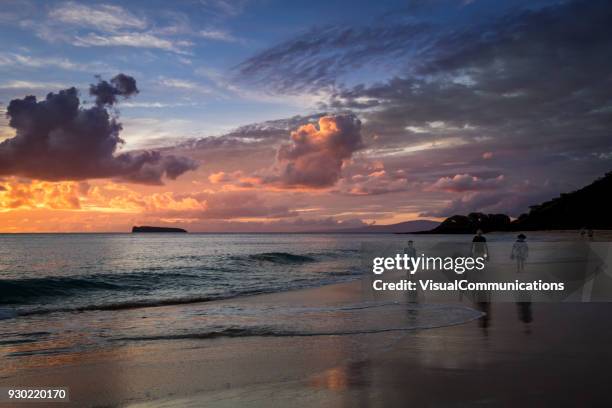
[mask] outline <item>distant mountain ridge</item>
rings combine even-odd
[[[594,229],[612,229],[612,172],[608,172],[602,177],[587,186],[572,192],[562,194],[558,197],[537,205],[530,206],[530,211],[513,221],[506,214],[495,214],[471,213],[466,216],[462,215],[455,215],[446,219],[439,225],[431,230],[422,232],[436,234],[453,234],[474,233],[477,229],[481,229],[485,232],[496,231],[562,230],[587,228]]]
[[[434,228],[440,224],[440,222],[428,220],[412,220],[414,221],[409,221],[386,225],[369,225],[361,227],[342,229],[327,231],[325,232],[355,233],[413,233],[419,231],[428,230]]]

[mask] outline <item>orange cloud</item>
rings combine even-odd
[[[224,183],[232,181],[238,178],[243,174],[239,171],[231,173],[227,173],[222,171],[209,175],[208,179],[211,183],[216,184]]]
[[[351,115],[337,115],[320,117],[318,129],[314,124],[306,124],[291,133],[291,143],[282,145],[277,152],[277,162],[274,174],[264,179],[267,183],[276,184],[289,188],[295,187],[318,188],[324,188],[332,186],[339,180],[343,164],[351,158],[354,152],[362,148],[363,144],[360,131],[361,123],[357,118]]]
[[[342,171],[351,160],[354,153],[363,147],[361,132],[361,123],[354,115],[333,115],[320,117],[317,124],[310,123],[300,126],[290,134],[290,142],[282,144],[277,148],[275,163],[262,169],[247,171],[243,169],[234,171],[219,171],[211,173],[208,177],[208,181],[212,184],[221,186],[222,191],[246,190],[255,188],[270,191],[283,191],[290,190],[296,192],[328,191],[341,177]],[[378,163],[381,168],[383,163]]]
[[[29,210],[48,210],[80,212],[95,213],[108,213],[140,215],[162,219],[189,219],[194,220],[217,219],[217,220],[266,218],[275,219],[296,215],[284,205],[269,203],[253,192],[228,191],[212,192],[197,192],[182,194],[175,192],[163,192],[147,194],[136,191],[125,185],[109,182],[92,185],[84,182],[57,182],[12,180],[5,183],[0,191],[0,211],[5,212]]]
[[[5,182],[0,190],[0,211],[5,211],[13,209],[32,209],[37,208],[66,209],[73,210],[81,208],[81,200],[87,193],[90,187],[87,182],[56,182],[30,181],[14,181],[12,182]]]

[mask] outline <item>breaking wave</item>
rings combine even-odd
[[[258,261],[264,261],[273,263],[290,264],[297,264],[311,262],[316,262],[316,259],[310,256],[303,255],[299,255],[286,252],[268,252],[264,253],[256,254],[248,256],[250,259]]]

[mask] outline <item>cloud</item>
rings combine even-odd
[[[115,105],[117,96],[129,97],[137,92],[134,79],[120,73],[109,82],[100,81],[89,89],[96,98],[96,106],[89,108],[81,107],[77,91],[74,87],[48,94],[44,100],[38,101],[34,95],[12,100],[6,109],[10,127],[16,129],[16,136],[0,143],[0,175],[17,175],[42,180],[81,180],[91,178],[117,178],[132,182],[148,184],[161,184],[164,176],[174,179],[189,170],[195,169],[196,165],[192,160],[172,155],[163,156],[157,151],[115,154],[118,147],[124,141],[119,137],[122,127],[116,118],[111,116],[105,107]]]
[[[201,196],[205,203],[206,210],[192,214],[185,214],[189,216],[195,216],[201,219],[226,219],[249,218],[282,218],[297,215],[289,210],[287,206],[278,204],[269,204],[258,195],[252,192],[225,192],[205,195]]]
[[[216,172],[209,175],[208,179],[212,184],[216,184],[227,183],[232,182],[242,177],[242,172],[238,171],[230,173],[219,171],[221,172]]]
[[[442,20],[445,24],[400,14],[396,20],[373,23],[367,26],[343,26],[313,29],[289,41],[267,49],[241,64],[238,69],[240,75],[258,81],[268,89],[291,92],[306,88],[332,87],[332,98],[321,109],[332,111],[356,111],[364,122],[362,134],[376,136],[368,145],[372,156],[386,151],[394,155],[407,157],[427,146],[440,150],[461,152],[464,156],[453,161],[464,163],[465,168],[456,168],[456,172],[468,172],[475,161],[511,178],[534,169],[545,177],[553,177],[559,172],[569,179],[576,177],[576,165],[583,171],[579,183],[583,183],[605,172],[604,163],[593,163],[592,155],[604,151],[609,143],[609,108],[612,97],[612,85],[606,61],[612,59],[612,18],[608,1],[593,0],[495,7],[495,12],[479,9],[476,4],[465,8],[487,12],[465,24],[464,15],[451,9],[445,10]],[[356,85],[341,85],[347,69],[363,83]],[[365,64],[371,69],[383,67],[384,73],[358,75],[356,69]],[[482,152],[495,152],[495,160],[483,163],[491,154]],[[544,161],[557,166],[544,169],[540,164]],[[572,166],[563,163],[562,157],[571,159]]]
[[[49,11],[47,18],[42,21],[36,21],[29,19],[22,19],[18,25],[23,29],[30,29],[40,38],[49,42],[64,42],[80,47],[127,47],[157,49],[173,52],[179,54],[188,54],[187,49],[194,45],[190,40],[173,38],[173,30],[156,29],[144,16],[137,16],[122,6],[104,4],[96,5],[86,5],[73,2],[66,2],[60,4]]]
[[[96,62],[84,63],[76,62],[66,58],[56,57],[38,57],[29,55],[22,53],[16,53],[0,52],[0,66],[19,66],[24,67],[49,69],[49,67],[53,67],[65,70],[86,72],[99,71],[109,72],[113,69],[103,62]]]
[[[193,106],[197,105],[194,103],[185,103],[179,102],[175,103],[157,102],[126,102],[122,104],[122,108],[151,108],[158,109],[178,107]]]
[[[198,36],[209,40],[213,40],[233,43],[239,41],[239,39],[233,36],[233,35],[226,31],[220,30],[208,29],[206,30],[200,30],[197,34]]]
[[[161,10],[155,13],[155,20],[145,18],[142,14],[136,15],[123,7],[115,5],[103,5],[91,6],[69,2],[61,4],[50,12],[44,26],[35,28],[40,36],[47,39],[63,39],[77,46],[123,46],[161,49],[181,53],[186,53],[185,48],[195,45],[190,41],[175,39],[180,36],[196,39],[202,39],[232,43],[242,41],[225,30],[215,28],[195,29],[191,22],[188,14],[177,11]],[[223,8],[228,9],[230,5],[220,2]]]
[[[89,90],[89,94],[96,97],[95,102],[97,106],[102,107],[106,105],[112,106],[117,103],[117,96],[122,96],[125,98],[138,94],[139,92],[134,78],[121,73],[111,79],[110,83],[105,80],[99,80],[97,84],[92,84]]]
[[[411,55],[416,58],[420,49],[425,47],[429,42],[425,34],[428,33],[429,25],[425,23],[404,20],[398,21],[383,17],[375,24],[363,27],[339,26],[316,27],[294,38],[265,50],[239,64],[235,69],[238,76],[245,80],[271,87],[280,92],[310,91],[336,84],[337,80],[341,75],[349,73],[353,74],[363,67],[375,67],[387,72],[395,72],[398,66],[396,59],[392,64],[388,61]]]
[[[194,220],[220,220],[266,218],[283,218],[297,215],[285,205],[269,202],[254,192],[237,191],[223,192],[198,192],[183,194],[172,192],[164,192],[144,195],[122,186],[110,185],[92,188],[88,196],[96,205],[119,210],[137,211],[150,216]]]
[[[308,125],[317,125],[324,116],[331,116],[325,112],[321,112],[308,115],[298,115],[283,119],[270,120],[263,122],[246,125],[239,127],[236,131],[231,133],[235,135],[241,134],[243,137],[264,138],[286,138],[286,134],[297,128]]]
[[[77,26],[96,28],[101,30],[112,31],[123,29],[144,29],[147,25],[147,21],[132,14],[127,10],[119,6],[113,5],[103,4],[95,6],[89,6],[73,2],[66,2],[49,12],[49,18],[65,24],[69,24]]]
[[[264,183],[263,178],[258,176],[248,176],[242,171],[238,170],[233,172],[227,172],[221,171],[210,174],[207,181],[214,185],[222,185],[222,189],[226,191],[247,189],[251,189],[261,187]]]
[[[605,62],[612,59],[612,16],[608,2],[595,0],[560,2],[543,7],[518,9],[453,31],[439,30],[421,59],[403,67],[399,75],[378,83],[337,88],[329,103],[321,108],[328,110],[340,109],[355,111],[364,120],[363,135],[375,135],[368,144],[369,155],[387,160],[403,160],[406,172],[428,183],[433,183],[449,174],[469,174],[488,179],[504,173],[506,183],[513,184],[529,178],[542,184],[546,179],[567,181],[569,189],[578,187],[605,173],[612,164],[612,157],[595,160],[601,152],[609,150],[610,124],[609,108],[612,97],[612,78]],[[437,186],[446,185],[449,193],[462,194],[461,203],[478,205],[483,195],[465,199],[458,182],[444,179]],[[472,181],[473,189],[483,185],[483,181]]]
[[[427,217],[448,217],[453,215],[462,214],[464,215],[473,212],[487,212],[492,213],[501,212],[506,213],[508,209],[507,207],[500,211],[499,205],[504,199],[500,194],[480,193],[475,193],[473,192],[451,200],[445,205],[438,209],[432,209],[421,212],[420,216]]]
[[[367,195],[374,195],[387,194],[397,192],[404,192],[411,188],[411,184],[406,177],[404,172],[400,170],[395,172],[387,172],[384,168],[373,171],[368,174],[356,174],[346,178],[342,178],[338,184],[337,191],[343,194],[362,196]]]
[[[73,45],[83,47],[99,46],[103,47],[120,46],[143,48],[149,48],[160,49],[177,53],[186,53],[185,48],[194,44],[189,41],[175,41],[162,38],[150,33],[122,33],[109,35],[90,33],[83,36],[76,36],[72,42]]]
[[[0,84],[0,89],[25,90],[37,90],[53,88],[59,89],[65,87],[65,84],[57,82],[45,82],[26,80],[13,80]]]
[[[351,115],[336,115],[334,116],[324,116],[319,119],[318,127],[313,124],[303,125],[291,133],[291,142],[280,146],[277,152],[275,174],[264,179],[264,183],[277,184],[284,187],[326,188],[334,185],[340,177],[343,164],[352,157],[353,153],[362,148],[363,144],[360,131],[361,123],[357,118]]]
[[[317,113],[312,115],[304,116],[299,115],[284,119],[273,120],[241,126],[234,130],[219,136],[210,136],[191,140],[179,146],[180,147],[200,152],[212,152],[215,156],[226,153],[231,154],[244,151],[251,152],[256,149],[263,149],[270,150],[274,154],[274,150],[279,143],[286,141],[288,133],[297,128],[307,124],[316,124],[327,113]]]
[[[188,92],[197,92],[205,94],[214,93],[211,89],[199,83],[192,81],[184,79],[177,78],[173,78],[161,77],[158,82],[163,87],[175,89]]]
[[[491,189],[463,189],[453,198],[448,200],[439,207],[434,206],[430,209],[421,212],[420,216],[446,217],[458,214],[466,214],[471,212],[502,213],[515,217],[525,212],[530,206],[550,199],[569,189],[564,181],[546,181],[542,183],[534,183],[528,180],[512,184],[505,182],[498,187]],[[490,183],[495,184],[494,179],[489,179]]]
[[[452,177],[443,177],[439,179],[434,183],[428,187],[429,190],[434,191],[459,192],[473,191],[492,190],[498,189],[502,187],[506,181],[504,175],[500,175],[494,178],[481,178],[467,174],[458,174]]]
[[[86,182],[71,182],[55,183],[25,180],[11,180],[6,182],[4,187],[0,186],[0,212],[10,210],[22,208],[29,209],[39,208],[62,209],[76,210],[81,209],[81,199],[90,187]]]
[[[360,131],[361,123],[355,116],[348,114],[327,115],[323,114],[315,114],[307,117],[298,116],[282,120],[270,121],[241,127],[230,133],[216,137],[209,137],[187,142],[179,146],[183,149],[187,149],[195,155],[204,157],[207,162],[219,164],[209,176],[208,181],[213,184],[220,185],[224,190],[234,189],[267,188],[274,191],[290,189],[325,189],[331,187],[340,179],[343,168],[350,162],[354,153],[363,148],[363,143]],[[290,142],[286,143],[288,133],[290,133]]]
[[[0,190],[0,212],[22,209],[44,209],[78,211],[93,211],[132,214],[145,214],[150,217],[171,218],[186,220],[221,220],[267,218],[284,218],[298,215],[285,205],[270,203],[253,192],[227,192],[205,193],[201,192],[182,194],[168,191],[149,194],[139,193],[123,185],[110,182],[91,184],[85,181],[73,181],[51,182],[35,180],[20,180],[14,177],[6,181],[6,188]]]
[[[200,2],[203,7],[203,11],[214,15],[218,17],[234,17],[242,13],[245,7],[249,0],[235,0],[231,1],[227,0],[201,0]]]

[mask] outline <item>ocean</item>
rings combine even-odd
[[[358,250],[363,237],[335,235],[298,235],[174,234],[20,234],[16,235],[0,235],[0,302],[6,315],[10,307],[18,316],[59,312],[94,310],[117,310],[137,307],[199,302],[327,284],[353,278],[358,275]]]
[[[376,299],[367,299],[354,304],[293,304],[282,306],[259,303],[247,306],[230,302],[252,295],[327,285],[359,279],[365,271],[361,266],[360,249],[364,244],[400,246],[409,239],[415,239],[417,247],[442,240],[471,240],[470,236],[424,236],[381,234],[0,234],[0,355],[11,360],[14,366],[33,356],[63,355],[127,342],[192,338],[201,339],[224,337],[337,335],[400,331],[457,324],[480,317],[482,313],[466,307],[435,305],[408,305]],[[512,241],[513,234],[490,235],[491,240]],[[537,239],[551,239],[551,235],[545,235]]]

